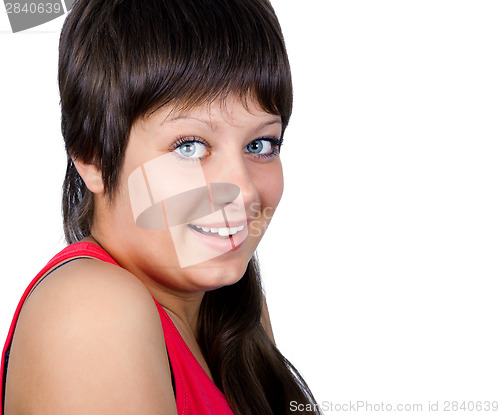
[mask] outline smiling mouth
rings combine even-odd
[[[188,226],[192,229],[201,234],[219,238],[224,239],[228,239],[233,236],[237,233],[241,231],[246,226],[242,225],[237,227],[222,227],[218,228],[212,227],[204,227],[196,225],[189,224]]]

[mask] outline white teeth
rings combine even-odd
[[[221,236],[229,236],[230,229],[226,228],[221,228],[218,230],[218,234]]]
[[[201,229],[205,232],[217,233],[221,236],[226,236],[233,235],[240,231],[244,228],[245,224],[238,227],[231,227],[229,228],[225,227],[221,228],[217,228],[199,227],[201,226],[193,225],[195,226],[199,229]]]

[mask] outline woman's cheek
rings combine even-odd
[[[261,238],[269,225],[282,196],[284,187],[283,175],[281,165],[279,161],[276,164],[267,170],[266,174],[262,175],[261,179],[259,182],[259,195],[260,203],[251,206],[251,213],[254,219],[250,224],[249,229],[249,236],[256,238]]]

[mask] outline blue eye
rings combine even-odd
[[[204,144],[197,141],[188,141],[179,145],[174,151],[178,154],[184,158],[203,158],[208,152],[207,148]]]
[[[270,154],[274,151],[272,143],[267,139],[258,139],[253,141],[246,146],[246,152],[261,155]]]

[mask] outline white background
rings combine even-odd
[[[286,39],[294,76],[295,108],[282,151],[286,188],[282,203],[259,250],[276,340],[281,351],[304,375],[319,402],[422,403],[451,400],[500,400],[500,303],[499,299],[500,253],[500,117],[500,3],[496,1],[381,1],[273,0]],[[65,157],[60,131],[57,86],[57,40],[63,18],[24,32],[12,34],[2,2],[0,9],[0,216],[3,225],[0,255],[0,335],[3,339],[23,289],[51,256],[64,246],[60,214],[60,191],[65,169]]]

